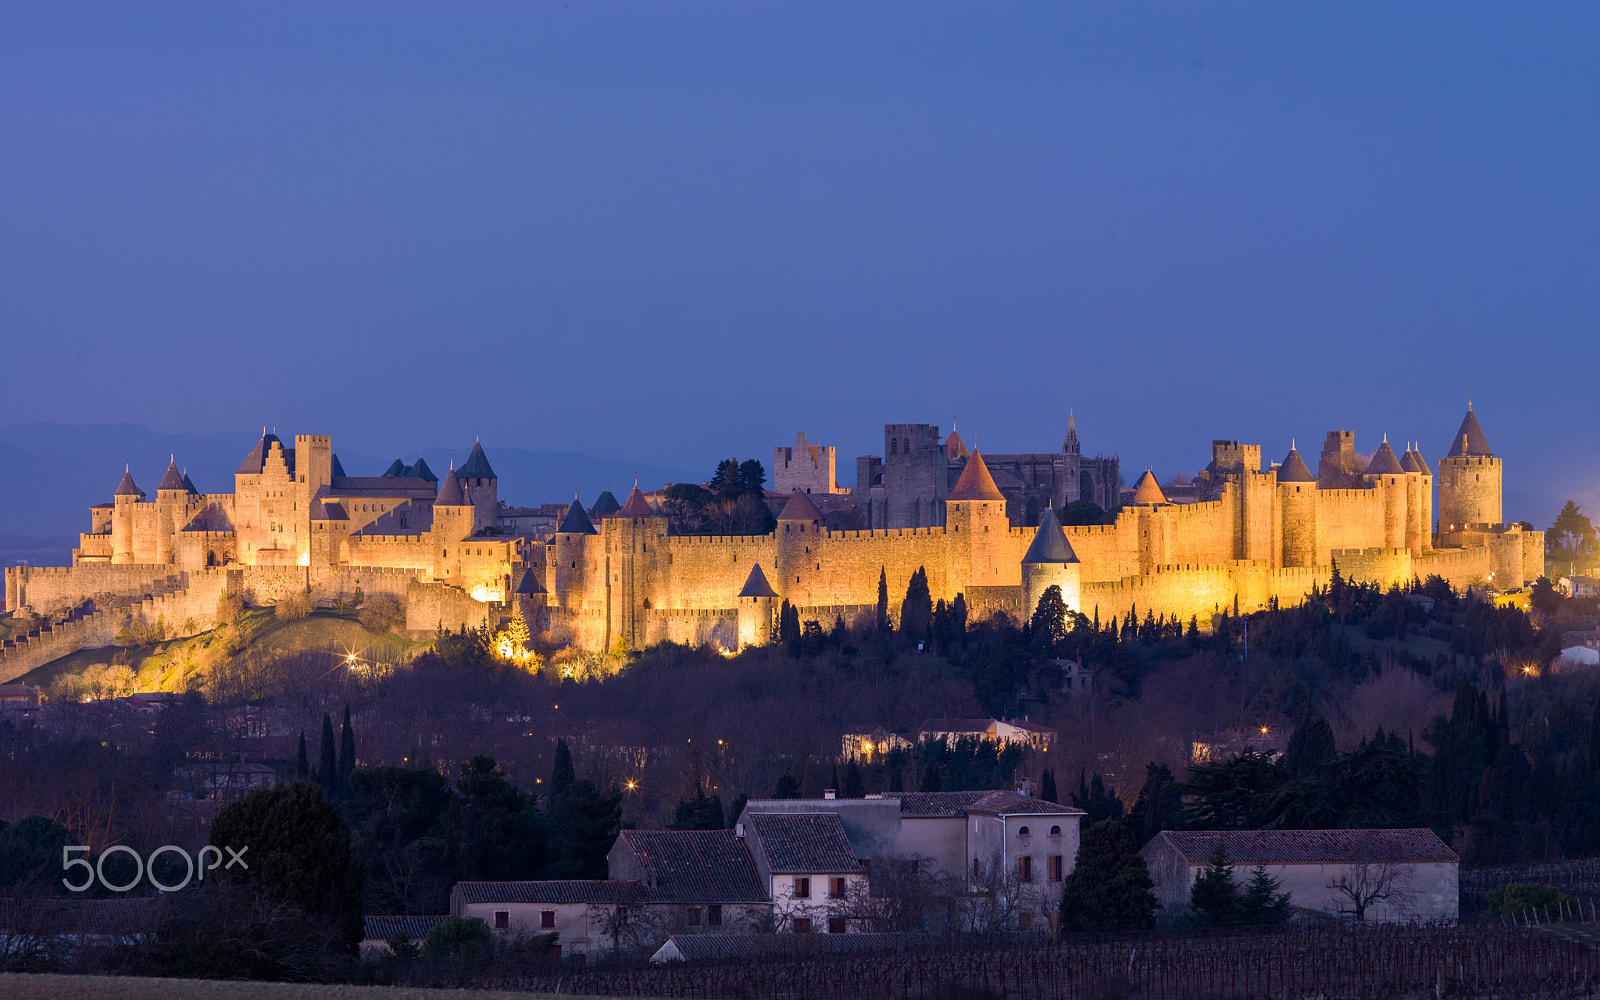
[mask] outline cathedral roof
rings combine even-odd
[[[1458,430],[1448,457],[1471,456],[1493,457],[1493,453],[1473,411],[1469,408]]]
[[[1165,504],[1167,500],[1151,470],[1147,469],[1136,483],[1132,503],[1136,505],[1150,505]]]
[[[1053,508],[1047,508],[1030,546],[1022,560],[1022,564],[1039,563],[1075,563],[1079,561],[1071,547],[1058,520]]]
[[[620,510],[615,513],[617,517],[635,518],[658,517],[657,513],[650,505],[639,488],[635,485]]]
[[[590,513],[597,517],[604,517],[612,515],[621,509],[621,505],[609,490],[605,490],[598,497],[590,509]]]
[[[435,501],[435,506],[463,506],[467,504],[457,472],[452,468],[441,482]]]
[[[158,492],[172,490],[185,490],[183,475],[176,466],[175,457],[169,460],[169,465],[158,486]]]
[[[773,589],[768,581],[759,564],[754,564],[743,587],[737,597],[742,598],[775,598],[779,596]]]
[[[1316,478],[1309,470],[1306,464],[1296,448],[1292,447],[1277,471],[1277,479],[1279,483],[1293,482],[1297,483],[1316,482]]]
[[[1000,493],[979,451],[974,451],[965,466],[947,499],[953,501],[1004,501],[1004,496]]]
[[[969,457],[969,451],[958,433],[953,428],[944,445],[947,453],[948,461],[954,461]]]
[[[114,496],[133,496],[142,498],[146,496],[145,492],[136,486],[131,476],[131,471],[125,469],[125,473],[114,492]]]
[[[433,473],[431,469],[427,464],[424,458],[419,457],[416,463],[407,469],[407,475],[411,477],[421,479],[430,482],[438,482],[439,478]]]
[[[1407,453],[1401,458],[1402,467],[1408,472],[1413,472],[1425,475],[1433,475],[1431,470],[1420,450],[1408,449]]]
[[[778,517],[778,520],[791,520],[818,521],[822,519],[822,515],[808,495],[796,487]]]
[[[266,457],[273,443],[282,444],[281,440],[274,434],[264,433],[247,455],[238,470],[236,474],[260,474],[263,469]]]
[[[573,534],[597,534],[594,526],[575,496],[557,530],[558,533]]]
[[[467,460],[456,474],[462,479],[493,479],[497,478],[488,461],[480,443],[476,442]]]
[[[344,469],[336,453],[332,457],[331,473],[330,474],[332,478],[346,478],[347,474]]]
[[[1364,473],[1369,474],[1400,474],[1406,471],[1401,465],[1397,457],[1388,442],[1384,440],[1380,447],[1375,453]]]
[[[525,570],[514,592],[518,594],[534,595],[548,593],[531,570]]]

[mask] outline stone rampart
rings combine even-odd
[[[50,609],[64,608],[101,596],[130,597],[149,592],[158,582],[174,575],[176,567],[165,565],[143,565],[98,563],[69,567],[43,567],[19,566],[5,568],[6,607],[15,609],[27,604],[42,614]]]
[[[1316,561],[1318,565],[1330,563],[1333,550],[1359,550],[1384,547],[1386,542],[1385,518],[1386,514],[1383,491],[1375,489],[1329,489],[1317,491],[1317,546]]]

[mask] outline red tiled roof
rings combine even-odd
[[[708,831],[649,831],[623,830],[619,836],[654,882],[651,898],[687,902],[733,902],[766,900],[766,896],[749,853],[732,830]]]
[[[1410,829],[1222,831],[1165,831],[1158,834],[1191,864],[1204,864],[1211,858],[1220,841],[1230,862],[1238,864],[1277,863],[1426,862],[1458,862],[1458,857],[1430,828]]]
[[[636,485],[630,493],[620,510],[616,512],[616,517],[633,518],[646,518],[659,516],[644,497]]]
[[[968,461],[947,499],[953,501],[1003,501],[1005,497],[1001,493],[982,458],[981,452],[974,451]]]
[[[796,488],[778,516],[778,520],[797,520],[814,521],[822,519],[822,515],[810,498],[806,493]]]
[[[773,873],[818,874],[853,873],[861,871],[861,866],[849,842],[837,813],[780,814],[752,813],[746,818],[752,834],[757,839]]]

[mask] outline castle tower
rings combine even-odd
[[[125,467],[125,473],[113,494],[112,535],[113,554],[112,559],[113,564],[130,564],[134,562],[134,533],[135,505],[141,502],[146,495],[133,481],[130,470]]]
[[[1318,531],[1318,483],[1294,445],[1277,470],[1278,495],[1281,514],[1282,566],[1289,567],[1314,566],[1317,560]]]
[[[1419,537],[1420,548],[1414,551],[1419,552],[1433,550],[1433,492],[1434,476],[1420,450],[1420,446],[1411,450],[1402,459],[1402,466],[1416,475],[1418,480],[1416,509],[1418,513]],[[1411,461],[1408,466],[1406,458]]]
[[[1079,611],[1081,603],[1081,579],[1079,562],[1052,508],[1046,508],[1031,544],[1022,560],[1022,572],[1026,605],[1023,610],[1026,616],[1032,615],[1045,591],[1052,585],[1060,587],[1063,600],[1069,611]]]
[[[1168,563],[1164,518],[1156,510],[1168,502],[1152,471],[1147,469],[1136,482],[1134,494],[1129,506],[1137,508],[1136,517],[1138,532],[1136,539],[1138,546],[1140,573],[1150,573],[1156,565]]]
[[[462,542],[474,533],[474,508],[462,487],[460,478],[452,465],[441,483],[433,505],[433,519],[431,532],[435,554],[434,574],[437,579],[449,581],[460,579],[462,563],[461,552]]]
[[[485,455],[480,442],[475,442],[469,457],[457,473],[474,507],[473,532],[496,525],[498,514],[497,478]]]
[[[818,550],[823,532],[823,517],[807,494],[796,487],[777,518],[776,537],[776,570],[793,602],[806,604],[817,603],[809,599],[820,562]]]
[[[525,568],[519,581],[513,591],[512,598],[515,606],[527,623],[531,633],[536,635],[548,629],[548,594],[545,588],[539,581],[533,570]]]
[[[756,645],[766,645],[772,641],[777,603],[781,596],[773,589],[758,563],[753,565],[745,583],[738,596],[737,610],[738,648]]]
[[[794,446],[775,446],[771,488],[776,492],[790,492],[795,489],[808,493],[828,494],[846,492],[839,489],[836,479],[836,449],[832,446],[812,445],[804,432],[799,432]]]
[[[174,548],[175,534],[188,521],[184,516],[188,498],[188,491],[182,473],[177,469],[173,455],[157,490],[156,563],[169,566],[175,562]]]
[[[1418,456],[1408,442],[1407,450],[1400,458],[1400,464],[1406,475],[1406,522],[1405,527],[1406,547],[1415,555],[1419,555],[1427,548],[1431,547],[1431,527],[1425,517],[1422,504],[1423,478],[1418,466]]]
[[[655,585],[665,577],[667,546],[667,519],[652,508],[636,484],[619,510],[602,522],[608,573],[606,582],[609,632],[606,638],[607,649],[620,640],[630,649],[643,648],[647,641],[645,611],[656,604]]]
[[[949,478],[951,467],[947,451],[941,443],[938,426],[922,424],[885,424],[885,449],[882,470],[884,494],[888,504],[883,524],[873,523],[873,527],[923,527],[939,525],[946,510],[944,502],[950,493]]]
[[[1494,455],[1470,405],[1447,455],[1441,459],[1438,480],[1439,497],[1438,508],[1439,530],[1443,532],[1459,530],[1466,525],[1484,524],[1495,525],[1502,523],[1502,461]]]
[[[1407,474],[1385,438],[1362,475],[1370,488],[1382,491],[1384,515],[1384,547],[1394,549],[1407,548],[1406,530],[1407,524]]]
[[[586,595],[589,540],[598,534],[576,494],[552,539],[547,544],[548,564],[547,587],[562,608],[581,611]]]
[[[1010,582],[1010,574],[1002,572],[999,555],[1009,531],[1005,500],[995,483],[979,451],[974,451],[945,502],[945,518],[947,534],[954,536],[948,545],[951,553],[950,590],[963,590],[968,586],[997,586]]]

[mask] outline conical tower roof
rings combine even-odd
[[[435,502],[435,506],[465,506],[467,503],[457,472],[452,468],[440,483]]]
[[[593,534],[597,533],[589,517],[575,495],[574,499],[557,530],[558,533],[575,534]]]
[[[953,428],[944,445],[947,453],[947,460],[952,461],[969,457],[969,451],[959,434]]]
[[[1292,482],[1296,483],[1317,482],[1316,477],[1312,475],[1297,448],[1292,447],[1277,471],[1277,480],[1281,483]]]
[[[1473,456],[1493,457],[1493,453],[1474,413],[1469,407],[1454,439],[1448,457]]]
[[[129,469],[125,467],[125,472],[114,492],[114,496],[131,496],[142,498],[147,494],[135,484]]]
[[[485,455],[480,442],[476,442],[467,460],[457,473],[460,478],[469,479],[493,479],[497,478]]]
[[[434,474],[423,458],[419,457],[416,463],[408,469],[409,475],[414,478],[419,478],[431,482],[438,482],[439,480],[436,474]]]
[[[643,518],[659,516],[656,511],[652,508],[636,484],[615,516],[629,518]]]
[[[158,492],[171,490],[176,492],[185,490],[183,475],[175,465],[175,456],[173,456],[158,486]]]
[[[332,455],[331,474],[332,478],[349,478],[342,465],[337,454]]]
[[[1004,497],[998,489],[979,451],[974,451],[968,461],[947,499],[953,501],[1003,501]]]
[[[590,515],[602,518],[615,514],[621,509],[621,505],[609,490],[604,490],[598,497],[590,509]]]
[[[1413,471],[1425,475],[1432,475],[1432,471],[1425,458],[1421,452],[1420,447],[1411,451],[1413,462],[1415,467],[1407,471]]]
[[[779,521],[789,520],[812,521],[818,521],[822,520],[822,515],[808,495],[796,487],[778,517]]]
[[[746,581],[738,596],[742,598],[776,598],[780,596],[771,586],[761,568],[759,564],[754,564]]]
[[[513,593],[521,595],[536,595],[548,593],[531,570],[524,570],[522,577]]]
[[[1075,563],[1079,561],[1066,537],[1053,508],[1047,508],[1030,546],[1022,560],[1022,564],[1061,563]]]
[[[185,490],[190,494],[199,496],[199,492],[186,472],[185,472],[182,479]]]
[[[1365,472],[1369,475],[1378,474],[1382,475],[1393,474],[1400,474],[1406,471],[1401,465],[1386,438],[1374,455]]]
[[[405,464],[402,459],[396,458],[385,470],[382,474],[382,478],[397,478],[404,475],[406,468]]]
[[[1136,505],[1155,505],[1168,503],[1165,496],[1151,470],[1147,469],[1136,483],[1132,503]]]
[[[1420,471],[1417,466],[1417,457],[1416,452],[1408,445],[1407,451],[1401,455],[1399,459],[1401,467],[1406,473],[1414,473]]]

